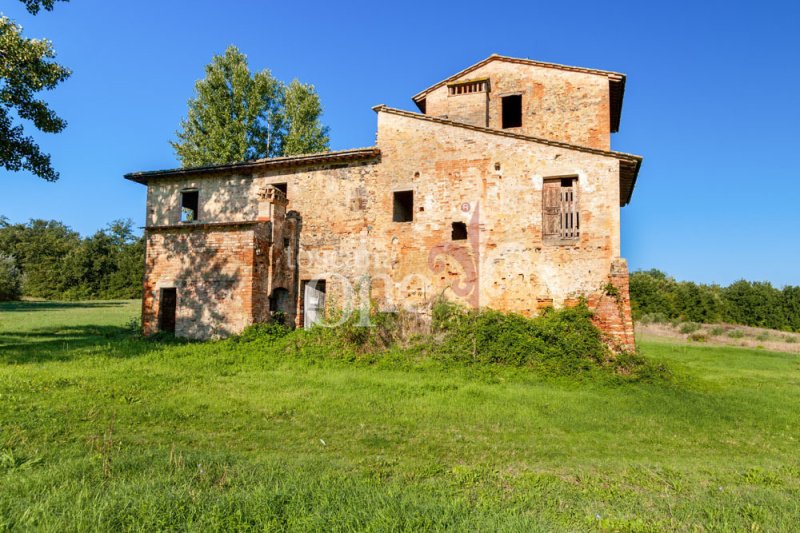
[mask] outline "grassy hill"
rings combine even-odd
[[[649,340],[640,344],[644,357],[671,368],[673,379],[629,382],[589,375],[545,377],[524,369],[496,366],[448,365],[429,361],[365,360],[319,356],[294,357],[289,343],[223,341],[207,343],[152,342],[136,338],[126,324],[139,313],[138,302],[44,303],[0,304],[0,529],[219,529],[406,530],[456,528],[475,530],[793,530],[800,519],[800,356],[731,347],[694,346]]]

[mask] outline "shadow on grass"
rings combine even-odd
[[[80,309],[90,309],[117,308],[129,305],[129,301],[25,301],[16,301],[12,302],[0,302],[0,312],[19,312],[42,311]]]
[[[24,332],[0,333],[0,364],[21,364],[54,361],[66,361],[89,356],[95,356],[117,358],[129,358],[141,356],[167,345],[185,344],[189,341],[164,335],[148,338],[144,338],[130,328],[106,325],[83,325],[79,326],[58,326],[42,328]]]

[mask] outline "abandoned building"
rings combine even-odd
[[[595,313],[594,320],[618,349],[632,349],[634,342],[628,295],[628,269],[620,254],[620,208],[630,202],[642,158],[610,149],[610,134],[618,131],[626,78],[620,73],[493,55],[413,96],[418,113],[377,105],[377,143],[372,147],[203,167],[131,173],[125,178],[147,185],[146,256],[142,321],[147,334],[164,329],[189,338],[207,338],[235,333],[278,312],[299,328],[323,320],[325,307],[358,308],[366,299],[384,310],[407,308],[423,313],[440,296],[474,307],[485,307],[532,316],[549,306],[570,306],[584,298]]]

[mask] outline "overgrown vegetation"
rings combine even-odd
[[[484,370],[496,366],[524,368],[540,376],[572,376],[584,373],[598,373],[626,380],[653,379],[670,379],[670,372],[662,365],[654,365],[635,353],[614,358],[603,341],[602,334],[591,322],[591,313],[585,305],[560,310],[548,309],[541,316],[531,318],[489,310],[468,310],[454,303],[439,301],[432,307],[432,322],[426,322],[413,313],[384,313],[372,311],[366,328],[364,319],[356,312],[343,319],[338,313],[328,318],[331,323],[341,323],[335,327],[316,327],[309,330],[292,330],[276,323],[252,325],[231,342],[262,342],[274,349],[290,352],[296,357],[331,357],[361,362],[404,366],[430,363],[468,367]]]
[[[452,303],[440,302],[435,306],[433,328],[446,334],[437,350],[440,357],[455,361],[469,363],[498,363],[516,366],[529,366],[573,372],[607,362],[609,354],[602,340],[600,331],[591,323],[591,313],[585,305],[560,310],[546,309],[541,316],[530,319],[518,315],[489,310],[482,311],[466,310]]]
[[[705,323],[723,322],[790,331],[800,331],[800,286],[787,286],[782,289],[775,288],[768,282],[753,282],[741,280],[726,287],[678,281],[657,270],[633,272],[630,279],[630,293],[635,319],[653,322],[664,322],[676,320]]]
[[[202,343],[141,339],[127,324],[139,311],[139,302],[19,302],[0,304],[0,492],[0,530],[234,530],[695,531],[790,531],[800,522],[800,464],[797,457],[800,368],[794,355],[736,348],[642,343],[642,354],[656,364],[671,366],[682,379],[629,382],[568,376],[552,377],[507,364],[448,363],[421,355],[416,361],[408,347],[370,348],[381,341],[376,327],[360,349],[329,331],[289,332],[274,325],[263,325],[237,339]],[[464,322],[433,333],[446,342],[447,331],[464,331]]]
[[[144,239],[134,234],[132,220],[115,221],[93,235],[85,238],[58,221],[32,220],[28,223],[11,224],[0,217],[0,300],[11,300],[24,296],[64,300],[124,298],[141,297],[144,262]]]

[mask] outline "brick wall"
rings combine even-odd
[[[566,71],[538,66],[514,64],[502,61],[493,61],[466,74],[463,79],[490,78],[490,88],[488,96],[488,128],[501,129],[502,108],[501,97],[511,94],[521,94],[523,107],[522,127],[510,130],[528,135],[580,145],[603,149],[610,149],[610,103],[608,78],[601,75]],[[447,86],[441,86],[426,96],[426,114],[433,116],[446,116],[452,119],[483,126],[473,121],[474,113],[460,110],[461,106],[470,111],[475,104],[469,99],[474,95],[449,95]]]
[[[200,226],[158,231],[149,230],[146,236],[147,252],[143,306],[143,323],[145,335],[158,331],[161,289],[175,288],[177,296],[176,335],[191,338],[221,337],[238,332],[253,321],[254,311],[253,295],[256,277],[256,235],[262,228],[233,226],[218,228],[204,228]]]
[[[545,307],[570,305],[584,296],[596,312],[595,320],[618,350],[633,348],[627,269],[620,255],[620,165],[613,155],[515,138],[379,109],[377,140],[380,156],[356,162],[224,171],[155,179],[148,185],[146,275],[143,320],[147,334],[157,330],[160,289],[175,286],[178,296],[177,335],[200,338],[236,333],[250,323],[270,319],[270,295],[285,288],[294,307],[289,319],[302,324],[302,288],[304,281],[325,278],[328,304],[341,307],[358,307],[362,288],[385,309],[405,307],[422,311],[439,295],[471,306],[487,307],[534,316]],[[609,86],[604,76],[492,61],[467,76],[490,79],[489,93],[449,95],[445,85],[427,96],[427,114],[500,130],[502,95],[523,94],[523,125],[512,132],[601,149],[609,148]],[[575,177],[580,217],[580,237],[572,242],[550,243],[542,238],[543,182],[548,178]],[[196,224],[180,224],[180,197],[183,189],[199,189],[200,207]],[[394,192],[414,191],[413,222],[392,221]],[[466,225],[467,239],[452,240],[453,222]],[[286,198],[274,193],[275,184],[286,184]]]
[[[157,322],[157,283],[180,283],[178,331],[187,336],[204,337],[238,331],[251,322],[268,319],[268,297],[277,287],[289,290],[296,309],[295,323],[302,324],[302,282],[314,278],[326,279],[328,303],[339,306],[358,306],[352,299],[364,283],[371,283],[371,295],[383,309],[406,307],[424,310],[439,294],[469,306],[489,307],[534,316],[546,305],[560,307],[584,295],[598,310],[598,324],[610,331],[615,328],[606,300],[601,297],[609,279],[622,286],[621,276],[609,277],[619,253],[619,163],[614,157],[536,143],[380,111],[378,119],[379,159],[367,162],[254,172],[250,175],[222,174],[162,181],[151,185],[148,193],[150,224],[174,224],[181,188],[194,187],[201,191],[200,223],[260,221],[264,229],[183,229],[149,235],[145,325],[151,333]],[[544,179],[561,176],[576,176],[581,218],[581,238],[567,245],[546,244],[542,237],[542,191]],[[401,190],[414,190],[414,221],[392,222],[393,192]],[[287,183],[287,202],[278,206],[265,200],[263,190],[276,183]],[[463,222],[469,231],[467,240],[452,241],[452,222]],[[224,274],[207,277],[208,269]]]
[[[630,301],[629,286],[629,275],[626,260],[618,258],[612,264],[607,287],[604,291],[590,296],[589,305],[594,312],[593,323],[606,334],[608,343],[616,352],[635,352],[635,340]]]

